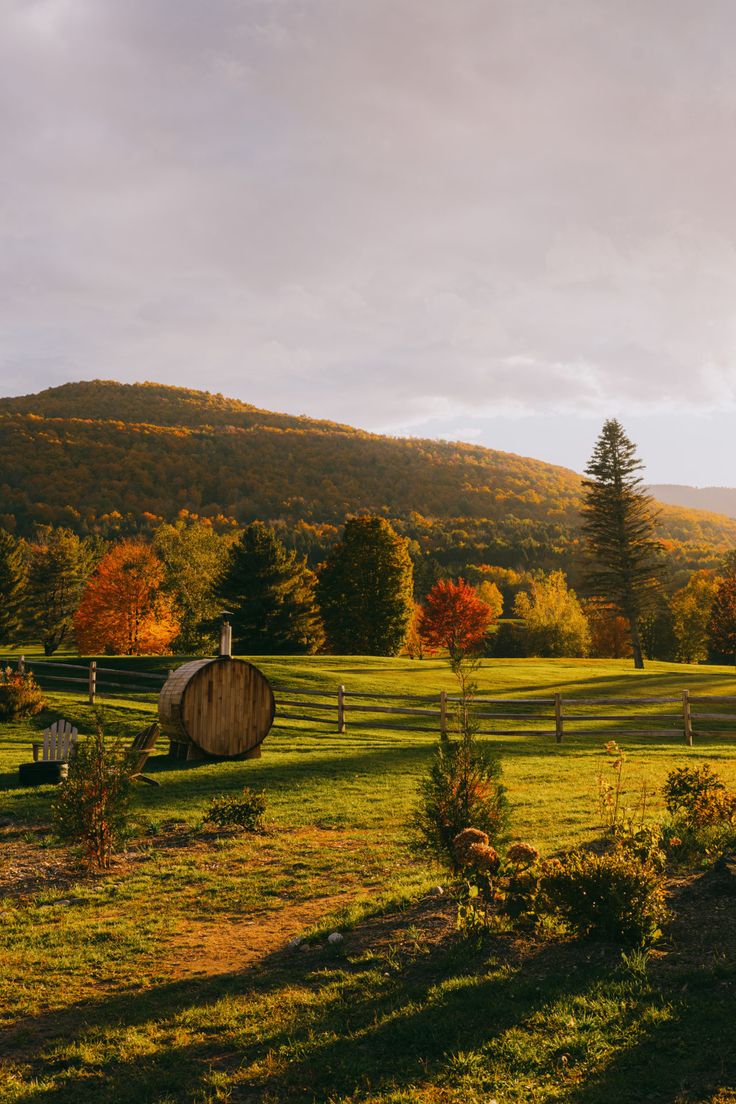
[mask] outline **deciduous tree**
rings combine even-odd
[[[590,634],[587,620],[575,592],[568,588],[564,572],[556,571],[546,576],[532,581],[528,592],[520,592],[515,599],[514,614],[524,620],[524,632],[527,643],[527,655],[552,657],[559,656],[584,656],[588,654],[590,643]]]
[[[179,631],[179,619],[171,596],[163,590],[164,566],[149,546],[138,540],[124,540],[112,548],[103,558],[85,589],[73,623],[80,652],[87,654],[165,654]]]
[[[413,570],[406,539],[399,537],[385,518],[368,516],[351,519],[346,523],[342,538],[333,548],[319,576],[318,597],[329,648],[339,654],[397,655],[405,643],[413,608]]]
[[[677,646],[677,660],[688,663],[698,663],[708,659],[709,627],[714,600],[720,580],[712,570],[704,569],[694,573],[685,586],[674,593],[670,601],[673,618],[673,625]]]
[[[457,582],[450,580],[441,580],[434,585],[427,596],[419,622],[419,631],[426,645],[435,648],[446,648],[451,658],[478,651],[485,639],[490,625],[494,619],[494,614],[489,604],[480,598],[476,590],[460,578]]]
[[[712,603],[708,630],[710,655],[719,662],[736,662],[736,552],[731,552],[725,559],[721,579],[716,588]]]
[[[153,548],[163,563],[165,572],[164,587],[173,597],[180,614],[180,630],[172,646],[179,652],[190,654],[204,654],[212,650],[215,643],[214,623],[221,606],[217,593],[217,586],[227,560],[232,539],[215,531],[212,525],[198,519],[190,520],[179,519],[175,524],[163,524],[156,529],[153,538]]]
[[[247,654],[302,654],[316,652],[324,637],[315,597],[315,576],[294,551],[287,551],[271,529],[258,521],[247,527],[231,549],[226,566],[218,587],[218,597],[231,613],[234,647],[237,652]]]
[[[642,467],[635,448],[618,421],[610,419],[605,422],[586,470],[587,478],[584,482],[583,528],[587,547],[587,580],[590,593],[615,605],[628,622],[635,668],[644,667],[639,620],[657,586],[660,567],[659,545],[655,539],[651,497],[644,491],[641,477],[637,474]]]
[[[494,621],[501,617],[503,610],[504,602],[502,594],[495,582],[486,579],[475,585],[476,592],[481,601],[485,602],[489,607]]]

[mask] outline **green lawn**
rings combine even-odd
[[[732,998],[733,966],[728,940],[695,965],[685,936],[667,945],[645,972],[622,965],[614,949],[574,945],[554,932],[539,942],[504,933],[480,948],[452,933],[452,910],[425,893],[443,874],[410,852],[410,818],[418,784],[436,742],[433,734],[388,727],[377,718],[340,736],[333,727],[279,720],[256,761],[181,766],[157,754],[149,767],[162,786],[136,791],[136,842],[108,876],[85,877],[48,835],[50,790],[18,790],[16,765],[27,757],[32,735],[61,714],[91,732],[93,711],[77,695],[54,692],[47,711],[29,723],[0,726],[0,914],[3,936],[0,948],[4,1072],[0,1100],[71,1102],[340,1101],[520,1101],[725,1100],[734,1041],[723,1009]],[[627,786],[633,798],[644,781],[651,793],[650,816],[659,815],[658,789],[672,766],[709,760],[736,787],[736,732],[697,737],[692,750],[677,736],[618,736],[616,724],[596,721],[596,735],[567,737],[560,747],[549,736],[495,736],[513,809],[513,833],[549,853],[598,833],[597,777],[609,768],[602,744],[615,734],[628,753]],[[642,674],[623,662],[513,660],[484,662],[479,678],[481,692],[492,696],[664,696],[683,690],[719,696],[736,693],[734,669],[650,664]],[[435,699],[454,685],[444,662],[316,657],[255,660],[274,683],[314,689],[396,693]],[[209,798],[247,783],[267,789],[270,824],[264,837],[213,836],[199,827]],[[129,735],[155,715],[155,694],[105,702],[108,731]],[[284,943],[303,932],[316,933],[311,950],[283,952]],[[171,660],[104,660],[106,664],[167,670]],[[327,950],[322,935],[336,925],[347,933],[343,948]],[[651,706],[652,724],[666,707]]]

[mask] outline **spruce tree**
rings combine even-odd
[[[352,519],[346,522],[342,538],[332,550],[319,576],[318,597],[329,648],[336,654],[397,655],[406,639],[413,610],[413,570],[407,540],[399,536],[385,519],[371,516]]]
[[[16,644],[22,636],[28,636],[23,631],[21,612],[21,605],[26,575],[24,558],[20,544],[5,529],[0,529],[0,645]]]
[[[303,654],[315,652],[322,641],[322,630],[314,592],[316,578],[294,551],[287,551],[272,529],[256,521],[244,530],[239,540],[231,547],[226,567],[218,587],[218,595],[231,614],[234,650],[242,654]]]
[[[587,478],[584,482],[583,528],[587,549],[587,583],[591,594],[612,603],[628,621],[635,668],[644,667],[639,623],[643,612],[648,608],[656,590],[658,572],[661,568],[660,547],[654,537],[654,520],[651,497],[644,491],[641,477],[637,474],[643,466],[636,454],[636,449],[618,421],[612,419],[605,422],[586,470]]]
[[[67,528],[56,528],[46,526],[38,528],[36,541],[30,546],[30,558],[26,602],[29,620],[42,643],[45,655],[52,655],[73,633],[73,619],[81,601],[82,593],[94,567],[95,555],[89,543]]]

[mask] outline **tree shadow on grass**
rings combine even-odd
[[[253,1067],[249,1089],[237,1087],[237,1100],[322,1101],[344,1094],[410,1086],[441,1074],[454,1054],[486,1046],[504,1031],[521,1024],[551,1001],[581,994],[612,968],[611,950],[581,956],[578,948],[556,944],[536,947],[513,969],[487,968],[488,954],[504,950],[498,941],[482,950],[454,940],[382,974],[373,960],[363,964],[337,961],[320,952],[285,957],[282,951],[265,959],[257,970],[194,981],[176,982],[19,1022],[0,1051],[24,1067],[26,1089],[15,1096],[15,1104],[86,1104],[101,1101],[134,1104],[200,1099],[212,1068],[231,1076]],[[258,1032],[247,1027],[248,1009],[271,995],[272,1023],[266,1014]],[[142,1047],[134,1040],[150,1028],[153,1047]],[[190,1030],[197,1041],[181,1042],[182,1028]],[[283,992],[285,1016],[279,1017],[279,994]]]

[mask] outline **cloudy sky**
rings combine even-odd
[[[729,0],[255,0],[4,0],[0,58],[0,310],[2,394],[20,394],[75,379],[153,380],[219,391],[265,407],[337,419],[378,431],[469,440],[582,468],[604,416],[618,416],[638,443],[652,481],[736,484],[736,88],[733,59],[736,7]]]

